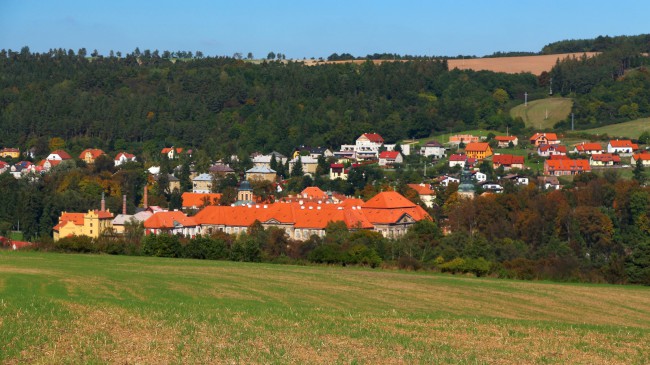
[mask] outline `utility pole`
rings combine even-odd
[[[524,93],[525,99],[525,107],[527,107],[527,92]]]
[[[424,172],[423,176],[426,177],[426,171],[427,163],[428,162],[424,161]]]
[[[550,80],[549,89],[549,95],[553,95],[552,86],[552,80],[553,80],[551,76]]]
[[[574,113],[571,113],[571,130],[574,131]]]

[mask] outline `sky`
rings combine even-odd
[[[258,0],[239,1],[203,0],[145,1],[101,0],[0,0],[0,49],[18,50],[27,45],[32,52],[45,52],[52,48],[97,50],[106,56],[111,51],[132,52],[137,46],[141,50],[200,51],[209,56],[231,56],[238,51],[245,56],[251,51],[255,58],[264,58],[271,51],[285,54],[287,58],[325,58],[333,53],[350,53],[356,57],[376,53],[389,53],[430,56],[488,55],[498,51],[517,51],[538,52],[546,44],[560,40],[594,38],[600,35],[636,35],[650,32],[650,0],[560,0],[529,1],[523,0],[431,0],[427,1],[341,0],[302,1]]]

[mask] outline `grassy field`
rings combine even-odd
[[[618,137],[637,138],[645,131],[650,131],[650,118],[643,118],[627,122],[609,125],[603,127],[579,131],[596,135],[605,134],[605,133],[611,137]]]
[[[573,102],[570,98],[553,97],[544,99],[536,100],[529,102],[527,107],[522,104],[511,109],[510,113],[513,118],[521,117],[527,127],[531,127],[538,130],[545,130],[550,131],[557,122],[564,120],[570,115]],[[548,110],[548,118],[545,117]]]
[[[128,257],[1,252],[0,257],[0,358],[1,364],[38,363],[325,363],[329,364],[440,363],[482,364],[642,364],[650,362],[647,344],[650,339],[650,289],[641,287],[539,283],[335,267],[309,267]]]
[[[415,141],[420,145],[422,145],[431,140],[434,140],[440,143],[448,143],[451,135],[466,134],[470,134],[476,136],[486,136],[490,133],[497,135],[504,135],[506,134],[498,131],[486,130],[480,130],[471,130],[456,132],[458,131],[449,132],[428,137],[419,139],[411,139],[403,140],[398,143],[403,144]]]

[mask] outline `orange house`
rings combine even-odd
[[[472,158],[476,158],[477,160],[481,160],[490,156],[494,153],[488,143],[484,142],[477,142],[475,143],[468,143],[465,149],[465,153],[468,157]]]
[[[105,154],[103,150],[99,149],[86,149],[79,155],[79,159],[80,159],[84,161],[88,164],[93,164],[98,157]]]

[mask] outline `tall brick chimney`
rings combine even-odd
[[[143,206],[144,209],[146,210],[148,207],[148,189],[147,184],[145,184],[144,189]]]
[[[101,207],[100,211],[101,210],[103,213],[105,210],[105,199],[104,192],[102,192]]]
[[[125,215],[127,214],[126,196],[127,195],[123,195],[123,201],[122,214]]]

